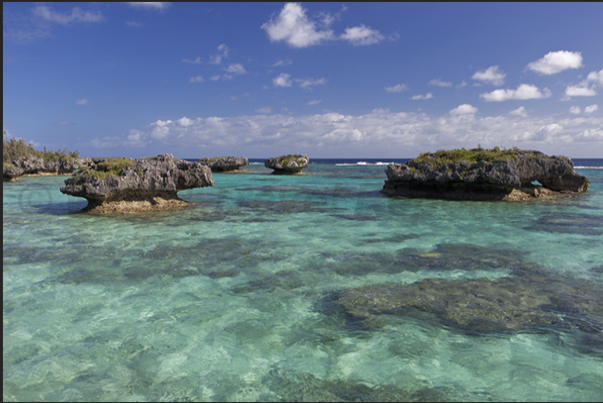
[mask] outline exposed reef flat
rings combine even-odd
[[[284,174],[289,175],[302,174],[302,169],[307,168],[309,161],[309,157],[304,154],[289,154],[265,160],[264,165],[268,168],[273,169],[273,174]]]
[[[498,147],[488,150],[479,147],[474,149],[444,150],[433,153],[425,153],[414,159],[403,164],[390,164],[385,172],[388,178],[385,182],[382,192],[389,195],[417,198],[431,198],[461,200],[504,200],[513,201],[548,198],[554,195],[571,194],[587,191],[590,182],[586,177],[575,172],[572,159],[562,156],[548,156],[538,151],[529,151],[516,149],[502,150]],[[538,181],[540,185],[533,185],[534,181]]]
[[[60,189],[62,193],[85,198],[89,203],[84,211],[95,214],[150,211],[172,209],[191,204],[177,197],[177,191],[214,185],[210,168],[195,162],[188,162],[174,157],[170,154],[156,156],[137,159],[119,158],[105,160],[72,175],[69,179],[65,180],[65,186]]]
[[[203,158],[197,162],[203,165],[209,166],[212,172],[219,172],[240,173],[247,172],[247,171],[239,169],[243,166],[249,165],[249,161],[246,157],[242,157],[224,156],[226,157]]]

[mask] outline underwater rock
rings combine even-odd
[[[93,161],[89,158],[74,158],[67,156],[59,158],[44,159],[36,156],[30,156],[26,158],[21,157],[12,161],[12,163],[3,163],[3,181],[17,181],[19,176],[28,175],[64,175],[73,173],[74,170],[87,166],[92,165]]]
[[[449,280],[431,278],[410,284],[377,284],[339,291],[330,296],[330,303],[344,310],[348,319],[367,327],[381,327],[388,315],[407,316],[430,321],[434,320],[446,326],[471,334],[538,329],[552,329],[567,330],[575,326],[586,333],[596,335],[596,340],[603,341],[603,296],[600,289],[581,281],[568,279],[524,277],[505,277],[494,280],[483,278]]]
[[[225,156],[225,157],[204,158],[199,160],[198,163],[203,164],[201,165],[209,166],[212,172],[246,172],[239,168],[243,166],[249,165],[248,159],[244,157]]]
[[[496,147],[490,151],[479,148],[468,150],[452,150],[421,154],[419,157],[402,164],[390,164],[385,172],[388,178],[385,182],[382,192],[389,195],[424,198],[435,198],[459,200],[506,200],[513,201],[546,198],[559,192],[566,193],[585,192],[591,184],[586,177],[574,171],[574,164],[570,158],[562,156],[548,156],[538,151],[528,151],[516,149],[502,150]],[[532,185],[537,180],[542,186]]]
[[[273,174],[300,174],[302,169],[307,168],[309,161],[309,157],[304,154],[289,154],[265,160],[264,165],[268,168],[273,169]]]
[[[101,162],[74,174],[69,179],[65,180],[65,186],[60,189],[62,193],[78,197],[84,197],[88,202],[88,206],[83,210],[91,213],[100,214],[119,212],[131,212],[155,210],[163,210],[185,206],[191,204],[177,197],[177,191],[215,185],[209,167],[175,158],[170,153],[155,157],[148,157],[135,160],[123,158]]]

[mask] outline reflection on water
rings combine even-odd
[[[599,245],[603,244],[603,170],[581,170],[593,183],[587,196],[543,203],[465,202],[388,198],[379,193],[385,178],[383,165],[313,164],[307,170],[310,175],[289,177],[268,175],[262,165],[247,166],[248,174],[214,174],[215,187],[180,192],[181,197],[195,204],[184,210],[98,217],[78,213],[87,203],[58,192],[64,177],[32,177],[3,185],[3,396],[6,401],[39,400],[382,401],[600,400],[603,395],[603,257]]]

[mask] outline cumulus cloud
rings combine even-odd
[[[129,5],[136,8],[153,9],[153,10],[162,11],[166,9],[170,6],[170,2],[128,2]]]
[[[493,91],[489,93],[480,94],[480,97],[489,102],[496,102],[510,100],[518,100],[539,99],[551,97],[551,93],[548,88],[544,88],[542,91],[533,85],[521,84],[516,90],[508,89],[505,90],[501,89]]]
[[[292,87],[291,74],[281,73],[279,76],[273,79],[273,85],[276,87]]]
[[[349,28],[349,27],[345,29],[345,33],[340,36],[341,39],[349,41],[354,46],[375,44],[381,41],[385,38],[380,32],[369,27],[367,27],[362,24],[360,26]]]
[[[573,114],[580,114],[581,112],[581,111],[580,107],[576,106],[572,106],[569,108],[569,112]]]
[[[544,75],[552,75],[568,69],[574,69],[582,67],[583,58],[582,57],[581,52],[559,51],[554,52],[550,52],[542,58],[527,65],[528,69]]]
[[[440,79],[433,79],[427,84],[429,85],[443,87],[450,87],[452,86],[452,82],[445,81]]]
[[[81,99],[76,100],[75,104],[80,106],[87,105],[89,104],[89,100],[85,98]]]
[[[474,114],[478,112],[477,108],[471,105],[467,104],[462,104],[455,108],[450,111],[449,112],[452,116],[459,115]]]
[[[584,111],[586,114],[590,114],[596,112],[598,109],[598,105],[596,104],[595,104],[585,107]]]
[[[389,87],[385,87],[385,90],[390,93],[401,92],[408,89],[408,87],[404,84],[397,84],[397,85]]]
[[[509,112],[510,115],[523,117],[527,117],[528,115],[526,110],[524,106],[522,106],[518,108]]]
[[[307,105],[314,105],[318,104],[322,102],[322,100],[312,100],[308,102]]]
[[[63,13],[55,11],[48,6],[42,5],[38,5],[31,11],[34,15],[43,19],[49,22],[65,25],[76,22],[102,22],[105,20],[101,12],[87,11],[82,11],[79,7],[75,7],[69,12]]]
[[[593,96],[597,95],[596,87],[598,86],[603,88],[603,68],[602,70],[589,73],[586,79],[576,85],[569,85],[566,87],[565,94],[567,97],[576,96]]]
[[[272,65],[272,67],[288,66],[292,64],[292,61],[289,59],[285,60],[279,60]]]
[[[327,28],[322,30],[317,27],[317,23],[313,21],[306,15],[306,11],[297,3],[287,3],[276,18],[272,18],[261,26],[267,33],[271,42],[285,41],[288,45],[298,48],[302,48],[319,44],[324,41],[335,38],[333,31]]]
[[[472,78],[481,82],[494,85],[503,85],[506,74],[499,70],[499,66],[492,66],[487,69],[482,71],[478,71],[473,74]]]
[[[217,47],[218,53],[210,56],[210,58],[209,63],[217,65],[221,63],[224,58],[228,58],[229,52],[229,48],[224,44],[222,44]]]
[[[308,78],[306,79],[295,79],[296,82],[299,83],[300,87],[306,89],[311,89],[312,86],[317,85],[321,85],[326,83],[326,79],[325,78],[317,79]]]
[[[202,64],[201,57],[197,57],[195,60],[183,59],[182,60],[183,63],[196,64]]]
[[[412,96],[411,99],[414,100],[427,100],[433,98],[433,94],[432,93],[428,93],[424,95],[421,94]]]
[[[235,64],[230,64],[225,70],[227,71],[225,72],[231,73],[237,75],[242,75],[246,73],[246,71],[244,67],[241,64],[237,63],[233,63]]]
[[[202,76],[201,75],[197,75],[199,76],[191,77],[189,80],[190,83],[193,83],[204,82],[204,80]]]

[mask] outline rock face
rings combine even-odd
[[[300,174],[302,169],[307,168],[309,161],[309,157],[304,154],[289,154],[265,160],[264,165],[268,168],[273,169],[273,174]]]
[[[3,181],[16,181],[19,176],[26,175],[62,175],[71,174],[76,169],[94,164],[90,158],[54,158],[47,160],[39,157],[31,156],[27,158],[22,157],[14,160],[10,163],[3,163]]]
[[[241,157],[225,156],[227,157],[203,158],[197,162],[203,165],[209,166],[212,172],[244,172],[239,168],[243,166],[249,165],[249,160],[245,157]]]
[[[539,151],[509,150],[502,151],[498,149],[488,150],[479,149],[463,150],[423,154],[418,158],[403,164],[390,164],[385,172],[388,178],[385,182],[382,192],[386,194],[411,197],[453,199],[458,200],[523,200],[548,196],[557,192],[569,193],[586,191],[590,183],[586,177],[575,172],[573,163],[570,158],[561,156],[548,156]],[[531,185],[533,181],[538,181],[542,186]]]
[[[161,210],[183,206],[189,204],[178,197],[177,192],[183,190],[214,185],[210,168],[194,162],[189,162],[175,158],[170,154],[153,157],[142,158],[137,160],[125,159],[116,159],[102,162],[75,174],[65,181],[65,186],[60,189],[62,193],[84,198],[89,202],[84,211],[101,214],[110,212]]]

